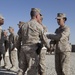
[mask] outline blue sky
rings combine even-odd
[[[75,33],[74,35],[75,29],[75,7],[74,9],[75,5],[75,0],[0,0],[0,14],[2,14],[4,16],[5,20],[5,22],[3,26],[1,27],[4,29],[8,29],[9,26],[12,26],[17,34],[18,28],[18,26],[17,25],[19,21],[23,21],[25,22],[30,20],[30,12],[31,8],[40,8],[41,10],[41,12],[44,18],[43,20],[43,24],[46,25],[46,26],[48,30],[48,32],[53,33],[56,29],[58,26],[57,22],[55,18],[59,12],[65,13],[68,19],[66,22],[66,26],[67,25],[69,26],[71,30],[70,41],[72,44],[75,44]]]

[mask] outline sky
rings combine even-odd
[[[1,27],[6,30],[10,27],[8,26],[10,26],[14,28],[16,34],[18,30],[18,25],[16,25],[20,22],[18,21],[22,21],[26,22],[29,21],[31,17],[30,16],[30,12],[31,8],[38,8],[40,9],[44,19],[43,18],[43,23],[47,28],[49,33],[54,33],[55,31],[58,27],[58,25],[56,19],[55,19],[57,15],[57,13],[65,13],[67,17],[67,20],[65,24],[69,26],[70,28],[71,33],[70,34],[70,43],[75,44],[75,32],[74,34],[75,30],[75,7],[74,9],[75,5],[75,0],[0,0],[0,15],[1,13],[4,17],[5,21],[3,26]]]

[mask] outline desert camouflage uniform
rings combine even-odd
[[[18,45],[17,43],[18,46],[16,47],[19,47],[19,44],[22,40],[22,45],[20,53],[20,56],[19,61],[20,59],[19,63],[20,71],[19,70],[18,75],[24,75],[24,71],[25,73],[27,70],[27,75],[37,75],[38,73],[38,64],[39,60],[38,62],[38,56],[36,52],[37,48],[38,48],[37,44],[39,41],[40,40],[44,42],[42,43],[48,43],[47,40],[47,39],[43,34],[43,29],[41,25],[35,20],[31,19],[33,20],[31,20],[21,27],[21,34],[18,40]],[[47,46],[49,47],[49,43]],[[44,41],[45,40],[47,41]]]
[[[3,38],[2,31],[2,27],[1,27],[4,23],[4,18],[0,13],[0,65],[1,65],[1,61],[2,57],[1,54],[4,54],[5,53],[3,45]]]
[[[17,24],[19,28],[19,29],[17,33],[18,34],[17,37],[17,41],[20,36],[21,32],[21,28],[25,23],[26,22],[19,21],[19,24]],[[21,48],[22,42],[19,43],[18,52],[18,61],[19,59],[19,55]]]
[[[12,65],[12,68],[9,70],[12,70],[17,71],[18,67],[18,62],[17,64],[18,59],[17,54],[17,50],[15,46],[16,42],[16,35],[13,33],[12,32],[9,36],[9,55],[10,61]]]
[[[9,48],[8,38],[7,31],[5,30],[3,30],[3,44],[5,53],[3,55],[4,64],[3,68],[4,68],[8,69],[9,67],[9,62],[8,64],[9,60],[9,52],[8,54],[9,50],[8,48]]]
[[[70,29],[68,26],[64,25],[64,27],[58,27],[60,28],[56,29],[55,34],[56,32],[56,35],[50,34],[49,33],[48,38],[52,39],[56,41],[56,45],[55,56],[55,67],[57,74],[58,75],[70,75],[70,59],[71,45],[69,43]]]
[[[3,44],[4,41],[2,31],[2,27],[0,25],[0,64],[1,66],[1,62],[2,56],[1,55],[5,53],[5,50]]]
[[[43,43],[43,46],[39,55],[39,74],[42,75],[46,75],[46,71],[45,68],[46,70],[45,58],[46,53],[47,49]],[[42,24],[44,32],[44,33],[47,32],[47,28],[43,25]]]

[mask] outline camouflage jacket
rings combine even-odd
[[[17,36],[13,33],[9,35],[9,50],[11,50],[15,48],[16,46]]]
[[[69,27],[65,25],[64,27],[60,27],[56,29],[55,33],[57,34],[53,35],[55,34],[51,34],[47,35],[48,38],[56,41],[56,52],[62,52],[67,51],[71,51],[71,46],[69,42],[70,30],[70,28]]]
[[[4,47],[4,43],[3,45],[4,41],[2,30],[2,27],[0,25],[0,52],[3,53],[5,52],[4,49],[5,51]]]
[[[47,37],[44,35],[44,31],[42,26],[35,20],[29,20],[31,21],[27,22],[21,27],[19,37],[17,46],[18,44],[18,47],[21,41],[22,43],[22,45],[33,44],[37,44],[41,39],[41,42],[46,44],[48,48],[50,47],[49,44]]]

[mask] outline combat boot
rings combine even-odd
[[[43,72],[39,72],[41,73],[38,75],[47,75]]]
[[[3,67],[8,70],[10,70],[10,67],[8,66]]]
[[[10,68],[10,71],[18,72],[19,69],[17,67],[14,67]]]
[[[20,69],[19,68],[17,75],[24,75],[23,71]]]

